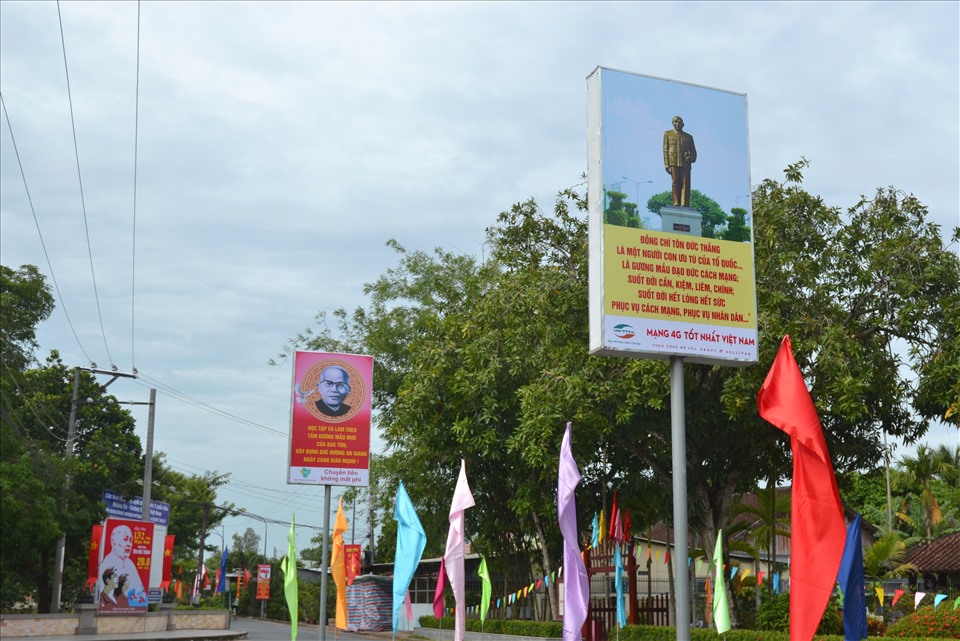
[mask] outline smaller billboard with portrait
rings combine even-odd
[[[97,579],[98,607],[99,614],[146,614],[149,605],[148,590],[150,582],[151,562],[154,534],[154,523],[124,519],[107,518],[103,530],[103,538],[100,548],[105,553],[100,560]]]
[[[259,564],[258,567],[257,579],[256,598],[258,600],[269,600],[270,596],[271,566],[270,564]]]
[[[369,485],[369,475],[373,357],[360,355],[297,351],[294,356],[291,396],[291,424],[287,484],[361,486]]]

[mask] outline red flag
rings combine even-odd
[[[761,416],[790,436],[793,458],[791,543],[790,637],[792,641],[803,641],[813,639],[835,583],[845,542],[846,532],[838,489],[829,453],[815,407],[799,368],[793,356],[789,336],[785,336],[775,360],[758,394],[758,408]]]
[[[610,519],[608,535],[612,540],[619,541],[622,539],[622,529],[619,509],[617,499],[617,493],[615,490],[613,496],[613,501]]]
[[[165,535],[162,569],[161,583],[159,587],[161,591],[166,591],[171,582],[172,576],[172,563],[175,535]]]
[[[440,619],[442,618],[445,610],[444,605],[445,566],[444,564],[444,560],[441,556],[441,561],[433,603],[435,618]]]
[[[630,541],[631,537],[631,521],[630,516],[629,509],[628,507],[625,511],[623,526],[623,541]]]
[[[217,568],[215,576],[215,585],[214,594],[219,594],[220,590],[220,585],[221,569]]]
[[[93,586],[97,582],[98,574],[100,545],[102,536],[103,529],[102,525],[97,524],[93,526],[90,540],[88,564],[88,578],[86,584],[87,590],[92,590]]]

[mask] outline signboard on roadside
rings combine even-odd
[[[294,356],[291,396],[291,425],[289,445],[288,484],[363,486],[369,485],[369,472],[373,360],[371,356],[297,351]]]
[[[271,564],[258,564],[257,578],[256,599],[259,600],[269,600],[270,596]]]
[[[758,361],[757,326],[746,95],[598,67],[587,79],[588,110],[589,286],[590,353],[612,356],[661,359],[679,356],[692,363],[744,366]]]

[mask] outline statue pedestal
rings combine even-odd
[[[702,236],[702,215],[698,210],[688,207],[666,206],[661,208],[659,212],[662,222],[661,231],[670,233],[674,233],[695,236]]]

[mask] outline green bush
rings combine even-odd
[[[923,636],[927,638],[960,638],[960,611],[954,609],[948,604],[944,604],[939,607],[925,606],[905,616],[887,628],[886,637],[918,637]]]
[[[789,594],[775,596],[763,602],[756,616],[756,628],[760,630],[768,630],[789,632]],[[843,627],[842,616],[835,599],[831,599],[828,603],[817,631],[817,635],[843,635]]]

